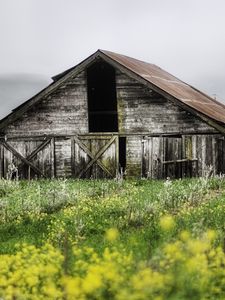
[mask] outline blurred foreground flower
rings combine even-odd
[[[172,216],[168,215],[163,216],[161,217],[159,222],[160,224],[161,229],[164,231],[169,231],[173,230],[173,229],[175,226],[175,222]]]
[[[116,240],[118,238],[119,234],[118,230],[115,228],[111,228],[107,230],[105,236],[108,241],[112,242]]]

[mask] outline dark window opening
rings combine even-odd
[[[119,171],[120,171],[124,172],[126,168],[126,137],[120,137],[119,140]]]
[[[87,70],[88,101],[89,123],[89,132],[117,132],[118,130],[117,104],[116,97],[116,92],[115,71],[113,67],[103,61],[99,61],[90,66]]]

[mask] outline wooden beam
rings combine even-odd
[[[179,131],[181,132],[171,132],[163,133],[158,132],[154,133],[150,132],[143,132],[137,131],[139,132],[131,133],[107,132],[89,133],[90,132],[84,133],[80,133],[66,134],[68,135],[62,134],[63,135],[56,134],[51,135],[23,136],[13,136],[8,135],[0,137],[0,140],[5,140],[5,136],[7,141],[8,140],[14,140],[25,141],[23,140],[31,141],[38,140],[36,141],[40,141],[41,138],[43,141],[47,138],[60,138],[69,139],[75,135],[84,139],[93,139],[93,137],[97,137],[99,139],[104,139],[107,137],[111,137],[112,135],[120,137],[137,136],[145,136],[146,138],[151,137],[173,137],[185,135],[207,135],[205,134],[216,135],[221,134],[221,132],[217,131],[209,131],[193,132],[189,131],[185,132]]]
[[[180,159],[178,160],[164,161],[163,160],[162,164],[171,164],[175,163],[190,162],[195,162],[199,160],[197,159]]]

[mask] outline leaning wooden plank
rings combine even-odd
[[[189,162],[194,162],[198,160],[199,159],[178,159],[178,160],[164,161],[161,163],[166,164],[171,164],[176,163],[187,162],[191,161]]]
[[[14,155],[27,165],[31,167],[36,173],[44,177],[46,176],[34,165],[28,160],[25,158],[19,153],[10,145],[5,141],[1,141],[0,143],[8,150]]]

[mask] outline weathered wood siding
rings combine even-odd
[[[141,177],[142,175],[142,137],[140,136],[128,136],[126,140],[126,175],[129,177]]]
[[[58,137],[60,138],[55,138],[55,147],[54,145],[55,151],[55,173],[56,177],[71,177],[72,173],[71,156],[71,140],[70,138],[62,137]]]
[[[202,176],[207,175],[211,167],[213,174],[225,173],[225,144],[224,137],[213,128],[198,118],[156,93],[150,90],[121,72],[116,71],[116,79],[118,118],[119,131],[117,135],[102,133],[88,133],[88,107],[86,74],[85,69],[75,77],[70,79],[27,111],[18,120],[7,126],[5,133],[8,144],[4,144],[3,139],[0,145],[0,177],[8,178],[12,164],[18,167],[18,177],[23,178],[32,178],[36,176],[55,177],[97,178],[108,177],[115,177],[119,163],[119,150],[118,146],[119,136],[126,137],[126,176],[155,178],[195,176]]]
[[[22,136],[27,135],[56,134],[62,134],[64,135],[78,133],[88,133],[88,118],[87,97],[86,78],[85,71],[83,71],[74,78],[72,78],[58,88],[51,94],[32,107],[20,118],[6,128],[5,133],[11,135],[20,135]]]
[[[225,155],[224,146],[225,144],[224,137],[220,135],[184,135],[180,137],[145,137],[143,140],[143,154],[142,169],[143,176],[150,178],[164,178],[168,177],[175,178],[212,175],[223,173],[225,173]]]
[[[117,71],[116,75],[119,133],[138,133],[145,132],[154,133],[181,132],[179,133],[192,132],[200,133],[207,132],[215,132],[214,128],[209,126],[204,122],[166,99],[153,91],[148,90],[139,83],[125,75]],[[22,117],[7,127],[4,134],[20,136],[27,134],[34,135],[51,134],[55,135],[59,134],[64,135],[73,134],[88,133],[88,115],[87,94],[86,79],[85,71],[72,78],[58,88],[58,89],[28,110]]]
[[[199,119],[188,112],[180,108],[179,107],[158,94],[146,88],[142,85],[121,72],[117,71],[116,76],[117,94],[118,108],[119,132],[126,133],[149,132],[150,134],[155,133],[167,133],[178,132],[182,133],[193,132],[200,133],[207,132],[215,132],[214,128],[209,126],[204,122]]]

